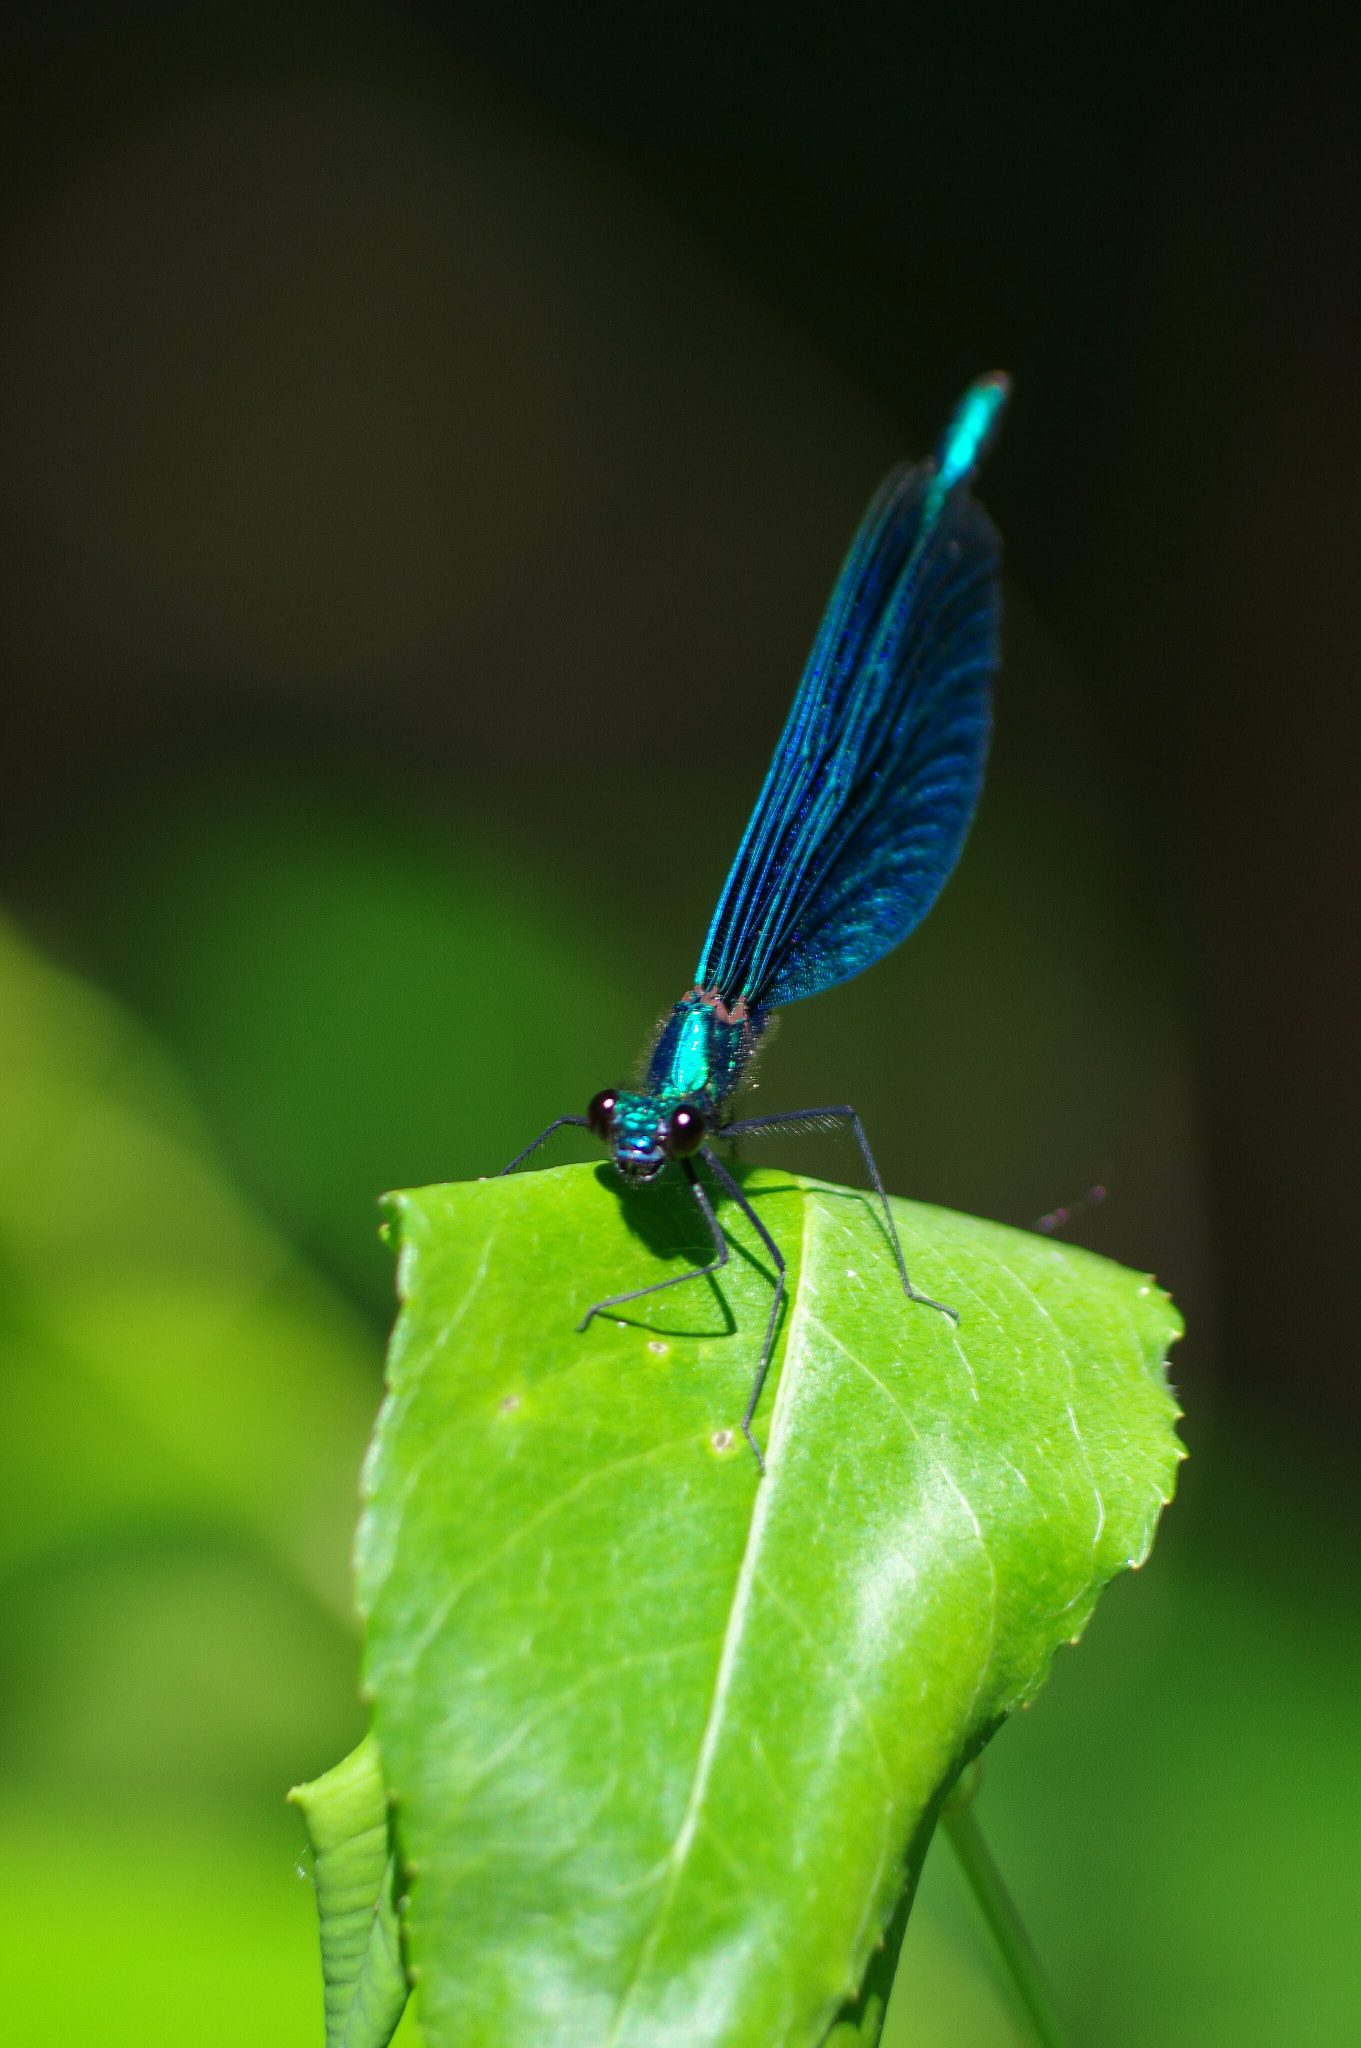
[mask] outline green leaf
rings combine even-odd
[[[313,1872],[318,1904],[325,1999],[327,2048],[385,2048],[400,2020],[408,1994],[394,1894],[394,1861],[389,1844],[389,1807],[376,1743],[370,1735],[343,1761],[316,1781],[295,1787],[288,1796],[302,1811],[313,1853]]]
[[[403,1306],[390,1353],[388,1393],[367,1469],[358,1556],[369,1687],[411,1895],[408,1941],[432,2048],[528,2042],[626,2048],[812,2048],[855,1994],[922,1852],[943,1790],[1003,1719],[1037,1692],[1057,1645],[1077,1638],[1105,1581],[1146,1554],[1180,1454],[1162,1360],[1180,1325],[1165,1297],[1145,1278],[1050,1240],[913,1204],[894,1204],[913,1281],[960,1311],[960,1324],[902,1297],[881,1222],[863,1194],[767,1171],[744,1182],[790,1263],[790,1309],[758,1428],[769,1446],[765,1481],[737,1432],[771,1295],[763,1253],[744,1218],[723,1209],[736,1253],[717,1286],[698,1281],[575,1331],[592,1301],[685,1269],[705,1247],[683,1185],[619,1193],[605,1169],[572,1168],[395,1196]]]

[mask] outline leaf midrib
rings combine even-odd
[[[728,1696],[757,1575],[757,1560],[767,1519],[770,1480],[767,1472],[757,1492],[716,1673],[709,1711],[696,1759],[686,1807],[670,1853],[668,1877],[628,1979],[621,1992],[606,2048],[617,2048],[628,2018],[630,2003],[657,1946],[699,1826],[713,1763],[724,1728]],[[803,1210],[797,1284],[794,1291],[779,1369],[766,1460],[768,1469],[776,1460],[782,1437],[782,1423],[792,1377],[790,1367],[799,1355],[802,1335],[804,1282],[808,1267],[810,1221],[813,1207],[807,1187],[799,1183]]]

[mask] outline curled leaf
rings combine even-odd
[[[408,1995],[395,1900],[395,1866],[389,1843],[389,1808],[376,1741],[370,1735],[343,1761],[315,1781],[295,1787],[288,1797],[302,1811],[313,1853],[313,1875],[318,1902],[325,2001],[327,2048],[386,2048],[401,2017]]]

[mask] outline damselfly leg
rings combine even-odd
[[[916,1290],[909,1279],[897,1230],[883,1183],[858,1113],[849,1105],[837,1105],[734,1121],[724,1126],[717,1135],[728,1138],[774,1133],[804,1125],[826,1128],[841,1123],[849,1123],[857,1139],[869,1174],[881,1205],[885,1224],[906,1297],[911,1301],[934,1308],[958,1323],[959,1315],[957,1310]]]
[[[775,1288],[764,1336],[761,1356],[750,1392],[741,1427],[762,1473],[766,1470],[764,1456],[752,1432],[751,1425],[767,1376],[786,1283],[786,1262],[775,1241],[735,1179],[707,1145],[701,1148],[700,1155],[721,1185],[742,1210],[757,1232],[770,1255],[776,1270]]]
[[[512,1171],[537,1151],[555,1131],[565,1126],[589,1128],[587,1118],[580,1115],[566,1114],[556,1118],[527,1146],[517,1153],[507,1165],[501,1169],[497,1177],[502,1177]]]
[[[716,1256],[713,1262],[597,1302],[590,1307],[576,1328],[583,1333],[596,1315],[662,1290],[697,1278],[711,1276],[727,1265],[730,1255],[730,1249],[715,1215],[707,1193],[698,1179],[691,1160],[679,1161],[715,1246]]]
[[[764,1457],[750,1427],[768,1374],[786,1282],[786,1262],[775,1240],[732,1175],[707,1145],[698,1154],[727,1195],[743,1210],[769,1254],[775,1269],[775,1287],[763,1339],[762,1351],[740,1426],[763,1474],[766,1469]],[[713,1275],[729,1263],[730,1249],[707,1193],[697,1175],[692,1160],[679,1160],[715,1245],[716,1255],[714,1262],[593,1304],[577,1327],[584,1331],[594,1316],[684,1282]]]

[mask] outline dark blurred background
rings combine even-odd
[[[928,445],[969,377],[1006,366],[1017,398],[981,489],[1008,541],[1009,611],[993,770],[963,865],[922,933],[868,976],[789,1014],[762,1072],[763,1105],[854,1099],[895,1189],[1025,1224],[1101,1180],[1111,1194],[1072,1234],[1164,1279],[1191,1322],[1177,1365],[1193,1461],[1148,1580],[1120,1587],[1028,1726],[1003,1736],[986,1798],[1082,2041],[1336,2041],[1361,2032],[1350,1849],[1361,1808],[1354,1736],[1361,1376],[1354,1333],[1361,975],[1357,949],[1361,179],[1354,11],[1178,6],[695,8],[661,18],[611,4],[174,7],[90,2],[11,19],[0,55],[0,652],[7,710],[0,826],[3,953],[0,1671],[0,1892],[25,1937],[0,1988],[0,2039],[217,2043],[320,2040],[308,1905],[279,1788],[330,1763],[357,1729],[344,1552],[392,1287],[372,1208],[382,1188],[491,1171],[549,1118],[626,1075],[654,1017],[683,987],[843,547],[879,474]],[[1012,2038],[965,1911],[941,1873],[914,1928],[895,2048]],[[811,1139],[782,1161],[854,1178],[854,1157]]]

